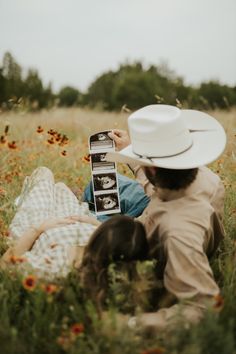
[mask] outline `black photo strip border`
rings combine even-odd
[[[94,134],[89,137],[89,143],[90,163],[92,179],[93,191],[94,197],[95,211],[96,215],[109,215],[121,212],[120,205],[120,201],[117,171],[115,162],[110,162],[106,161],[106,154],[111,151],[115,151],[115,143],[108,135],[112,130],[107,130],[105,131],[101,131]]]

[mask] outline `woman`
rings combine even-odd
[[[43,166],[34,171],[30,177],[25,181],[18,205],[18,209],[10,225],[10,235],[9,239],[12,243],[1,259],[1,265],[5,266],[13,261],[24,272],[32,271],[39,277],[50,280],[66,276],[74,265],[77,269],[81,263],[84,247],[87,244],[82,264],[82,269],[86,264],[90,264],[96,249],[95,263],[100,266],[106,266],[110,261],[122,258],[128,261],[143,256],[147,249],[147,243],[144,229],[140,223],[126,216],[117,216],[110,219],[101,226],[99,221],[90,214],[86,203],[80,203],[75,196],[64,183],[54,183],[54,178],[52,172]],[[22,257],[27,260],[21,263]]]

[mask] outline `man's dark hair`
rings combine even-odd
[[[162,188],[166,188],[172,190],[186,189],[195,179],[197,175],[198,171],[198,168],[188,169],[183,170],[171,169],[162,168],[156,167],[152,168],[152,171],[151,170],[151,168],[145,167],[145,173],[150,182],[155,186]],[[153,173],[151,172],[153,171],[155,172]]]

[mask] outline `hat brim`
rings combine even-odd
[[[130,145],[124,149],[118,152],[109,152],[106,157],[107,161],[112,161],[124,163],[130,163],[135,162],[140,165],[149,166],[153,166],[172,169],[187,169],[196,168],[210,163],[217,159],[223,153],[226,143],[226,135],[222,126],[213,118],[207,114],[198,111],[186,110],[182,110],[183,116],[192,138],[192,144],[189,149],[177,155],[166,157],[160,157],[144,158],[137,155],[132,151],[132,145]]]

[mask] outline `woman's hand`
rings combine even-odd
[[[115,141],[116,149],[118,151],[122,150],[123,149],[129,145],[130,145],[130,139],[128,134],[126,130],[113,129],[109,134],[108,132],[108,136]]]
[[[44,221],[38,228],[40,234],[50,229],[62,226],[71,225],[69,224],[74,224],[79,220],[76,220],[74,216],[67,216],[69,217],[59,218],[50,218]]]

